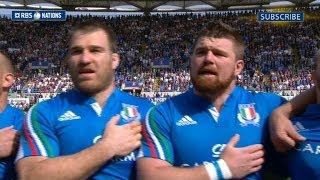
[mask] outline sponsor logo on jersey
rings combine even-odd
[[[214,145],[213,146],[211,150],[212,152],[212,156],[216,158],[217,156],[218,158],[224,149],[226,145],[227,144],[216,144]]]
[[[195,167],[205,165],[210,163],[212,162],[204,161],[202,162],[196,162],[193,164],[181,164],[180,167]]]
[[[300,151],[304,153],[308,153],[318,155],[320,154],[320,144],[318,143],[301,143],[299,144],[295,147],[296,152],[297,151]]]
[[[82,118],[71,111],[68,111],[66,112],[57,119],[60,121],[64,121],[75,120],[80,119]]]
[[[124,161],[136,161],[136,157],[134,152],[131,152],[131,153],[125,156],[117,156],[111,159],[113,162]]]
[[[93,140],[93,144],[94,144],[101,140],[102,139],[102,135],[100,135],[96,136]]]
[[[302,131],[306,131],[307,130],[303,125],[302,123],[297,121],[297,122],[293,124],[295,125],[293,125],[296,131],[301,132]]]
[[[193,120],[193,119],[186,115],[183,117],[178,121],[176,123],[177,126],[184,126],[197,124],[197,122]]]
[[[136,157],[134,152],[131,152],[131,153],[125,156],[116,156],[111,159],[113,162],[124,161],[136,161]],[[102,139],[102,135],[100,135],[96,136],[93,140],[93,142],[94,144],[98,142]]]
[[[123,103],[122,105],[123,107],[122,111],[120,113],[122,118],[126,120],[127,121],[140,120],[141,116],[137,109],[137,106],[126,104]]]
[[[211,149],[212,155],[213,158],[215,159],[219,158],[222,152],[226,146],[226,144],[214,144]],[[194,167],[204,165],[208,163],[210,163],[210,160],[209,162],[207,161],[204,161],[200,162],[196,162],[192,164],[186,164],[186,163],[179,165],[182,167]]]
[[[255,126],[259,126],[260,117],[258,113],[256,111],[254,107],[254,103],[250,104],[239,104],[238,106],[239,110],[239,114],[238,112],[237,117],[241,124],[239,125],[243,126],[246,126],[251,124]]]

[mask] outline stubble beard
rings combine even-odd
[[[91,95],[91,96],[96,94],[105,90],[111,85],[113,80],[113,76],[109,75],[106,74],[107,77],[104,78],[102,82],[102,79],[98,80],[99,79],[91,80],[86,80],[82,81],[78,79],[74,78],[72,78],[72,79],[74,83],[75,88],[79,91],[86,94]]]
[[[232,75],[229,75],[224,81],[218,80],[217,77],[210,78],[206,78],[206,77],[199,75],[195,75],[197,76],[191,76],[191,81],[194,87],[199,93],[204,94],[211,94],[215,95],[228,89],[232,82],[236,78]]]

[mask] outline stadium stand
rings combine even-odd
[[[171,96],[183,92],[191,86],[188,70],[188,61],[194,36],[197,32],[206,22],[220,19],[240,29],[247,46],[245,57],[246,68],[238,78],[238,84],[252,91],[260,91],[275,92],[289,99],[314,85],[311,80],[312,58],[319,45],[320,31],[319,6],[291,8],[281,8],[285,11],[303,11],[307,17],[304,22],[286,23],[258,23],[256,17],[259,10],[232,11],[197,13],[140,15],[132,16],[92,16],[86,15],[68,16],[66,22],[14,22],[5,16],[0,17],[0,49],[5,49],[14,63],[17,71],[16,80],[11,90],[11,103],[26,110],[34,103],[54,96],[73,87],[63,61],[66,54],[67,35],[72,24],[81,21],[96,19],[111,26],[115,29],[119,43],[119,51],[121,58],[121,64],[117,71],[116,78],[117,86],[136,95],[150,98],[153,102],[158,103]]]

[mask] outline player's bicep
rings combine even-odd
[[[55,136],[53,128],[48,119],[50,119],[49,114],[47,114],[43,111],[43,107],[39,107],[36,105],[29,110],[23,123],[21,139],[20,138],[21,147],[20,147],[17,159],[24,157],[31,156],[37,156],[54,157],[58,155],[59,153],[57,137]]]
[[[143,137],[142,141],[142,145],[139,157],[149,157],[153,158],[160,159],[173,163],[173,150],[171,142],[172,142],[170,132],[170,126],[169,122],[168,117],[162,109],[158,107],[154,107],[149,110],[146,117],[145,121],[143,123],[142,133]]]
[[[157,170],[161,168],[168,167],[172,167],[172,165],[166,161],[160,159],[150,158],[141,158],[137,160],[137,173],[138,179],[149,179],[146,177],[154,177],[158,174]]]

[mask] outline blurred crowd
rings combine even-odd
[[[146,16],[138,15],[114,16],[69,16],[65,22],[15,22],[4,16],[0,17],[0,48],[8,52],[10,57],[13,61],[16,69],[16,80],[11,90],[11,98],[30,98],[29,106],[20,105],[27,109],[41,98],[48,98],[72,88],[70,77],[64,63],[67,50],[68,33],[72,24],[81,21],[96,19],[113,27],[117,35],[121,63],[117,71],[116,78],[117,86],[122,89],[138,96],[146,97],[158,102],[178,92],[182,92],[191,87],[188,66],[188,61],[195,35],[207,22],[221,20],[240,30],[247,46],[245,53],[245,69],[242,74],[238,76],[238,84],[252,91],[263,91],[274,92],[284,96],[293,96],[313,86],[310,73],[312,69],[314,52],[319,48],[320,29],[319,7],[307,7],[303,8],[281,9],[288,11],[304,11],[306,21],[293,23],[275,23],[257,22],[257,16],[258,10],[173,14],[159,14]]]

